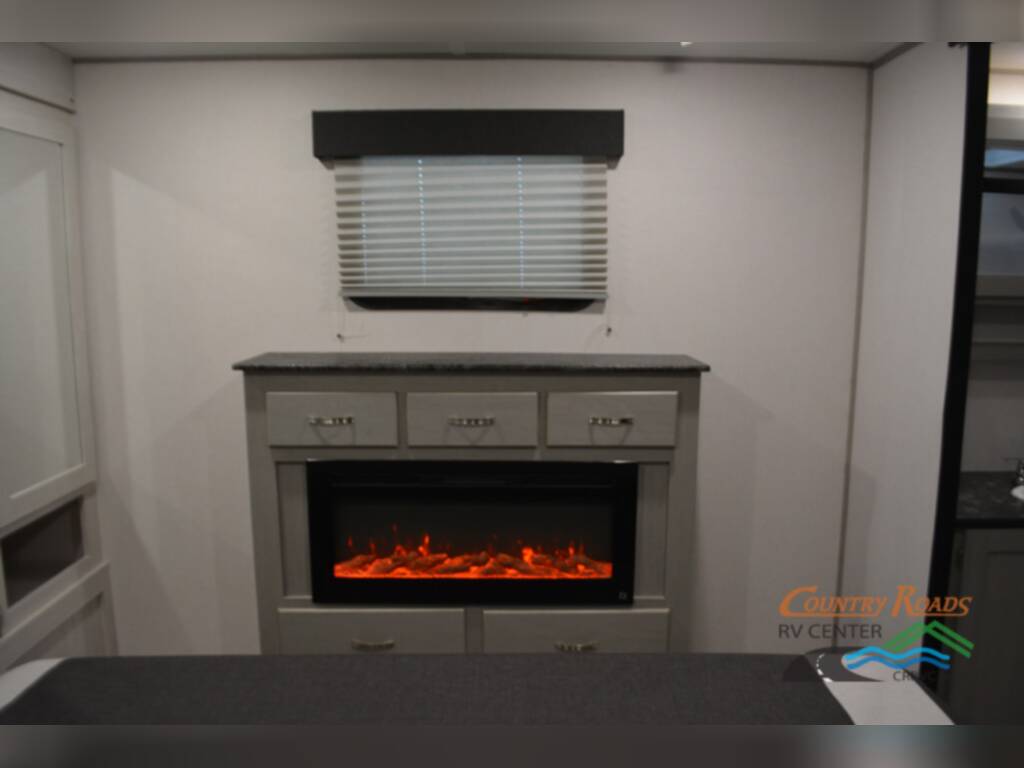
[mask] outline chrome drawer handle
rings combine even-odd
[[[591,416],[588,423],[592,426],[614,427],[623,426],[629,426],[633,425],[634,421],[633,417],[626,416],[622,417],[603,417]]]
[[[347,416],[325,417],[312,415],[308,417],[307,421],[310,426],[319,427],[349,426],[354,423],[354,416]]]
[[[351,646],[353,650],[364,652],[377,652],[390,650],[394,649],[396,644],[395,640],[391,639],[380,641],[366,641],[355,639],[351,639]]]
[[[568,653],[579,653],[592,652],[598,650],[598,644],[595,640],[591,642],[575,643],[556,642],[554,646],[557,651]]]
[[[486,427],[495,425],[495,417],[486,417],[467,418],[463,417],[448,417],[448,425],[455,427]]]

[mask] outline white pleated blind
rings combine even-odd
[[[342,292],[353,297],[551,298],[604,298],[607,286],[607,247],[606,162],[576,157],[370,157],[334,162]]]

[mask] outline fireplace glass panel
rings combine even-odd
[[[546,603],[629,603],[632,599],[637,467],[625,463],[404,462],[313,462],[308,465],[311,556],[314,602]]]

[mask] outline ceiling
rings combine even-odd
[[[440,56],[533,57],[616,59],[723,59],[820,62],[865,65],[876,61],[903,44],[888,42],[837,41],[811,42],[744,43],[695,42],[683,47],[678,42],[656,43],[306,43],[147,43],[112,42],[51,43],[50,45],[76,61],[89,61],[272,58],[316,58]]]

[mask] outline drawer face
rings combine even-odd
[[[675,445],[677,417],[677,392],[626,392],[552,393],[547,396],[547,444],[553,446],[629,446],[670,447]]]
[[[314,654],[361,653],[465,653],[465,623],[463,609],[343,609],[324,611],[314,609],[282,608],[278,613],[282,653]]]
[[[538,398],[536,393],[410,393],[407,397],[407,414],[408,442],[410,446],[458,447],[501,447],[536,446],[538,439]]]
[[[668,645],[668,624],[669,610],[664,608],[621,610],[483,610],[484,651],[492,653],[590,652],[666,652]]]
[[[395,393],[338,393],[269,392],[266,397],[268,440],[270,445],[281,446],[397,446],[397,402]]]

